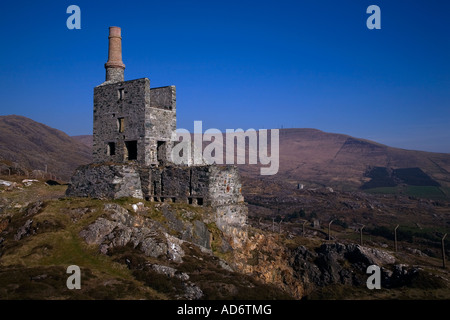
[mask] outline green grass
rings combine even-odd
[[[374,188],[363,190],[368,193],[381,194],[397,194],[399,191],[398,187],[377,187],[379,188]]]
[[[443,193],[449,198],[450,198],[450,187],[442,187],[440,188]]]
[[[13,228],[23,225],[24,221],[31,218],[34,226],[41,225],[34,234],[17,241],[13,240],[13,233],[8,236],[7,242],[0,264],[0,299],[39,299],[43,298],[90,299],[137,299],[141,298],[156,299],[167,299],[164,293],[158,292],[139,281],[125,265],[114,261],[114,257],[103,255],[99,253],[97,245],[87,245],[79,235],[80,231],[103,214],[104,202],[95,199],[79,198],[69,199],[63,198],[58,200],[49,200],[45,202],[45,207],[38,213],[31,217],[26,215],[26,211],[15,215],[11,222]],[[82,282],[82,290],[68,290],[65,284],[67,278],[66,269],[70,265],[77,265],[81,268]],[[29,278],[44,275],[43,280],[30,281]]]
[[[385,187],[373,188],[364,190],[365,192],[375,194],[404,194],[409,196],[421,198],[438,199],[444,199],[449,198],[450,188],[442,188],[435,186],[410,186],[404,187],[398,186],[396,187]]]
[[[407,189],[406,194],[410,196],[427,198],[438,199],[444,199],[447,197],[445,193],[438,187],[434,186],[408,186]]]
[[[8,250],[2,258],[2,266],[19,263],[28,266],[67,266],[73,264],[88,268],[97,269],[114,276],[131,279],[129,272],[123,266],[111,262],[109,258],[98,253],[98,248],[88,247],[78,235],[82,228],[97,219],[102,213],[102,204],[100,200],[84,199],[75,199],[71,200],[64,199],[47,201],[44,210],[33,217],[34,223],[42,225],[33,236],[22,239],[13,250]],[[87,207],[93,210],[86,213],[74,223],[71,218],[71,212],[79,208],[85,208]],[[18,226],[29,217],[16,217]]]

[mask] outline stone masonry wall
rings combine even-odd
[[[145,119],[149,118],[150,90],[150,80],[146,78],[98,86],[94,88],[94,113],[93,152],[94,162],[111,162],[122,163],[126,161],[126,154],[125,141],[137,141],[137,158],[136,162],[143,164],[148,163],[149,159],[145,159],[145,138],[150,132],[145,130]],[[115,143],[115,155],[108,155],[108,143]],[[123,132],[119,131],[119,118],[123,118]]]
[[[150,163],[167,163],[172,147],[172,140],[175,140],[176,124],[176,90],[175,86],[166,86],[168,87],[154,88],[150,89],[150,109],[149,118],[146,122],[146,127],[148,130],[147,141]],[[158,141],[165,142],[164,146],[158,150]],[[162,153],[161,154],[158,160],[158,152]]]
[[[92,164],[80,166],[72,177],[65,195],[76,197],[87,197],[103,199],[115,199],[123,197],[143,198],[140,175],[138,168],[128,165],[121,165]]]
[[[106,79],[110,79],[108,80],[107,80],[102,84],[108,84],[121,81],[122,83],[124,80],[124,69],[115,67],[108,67],[110,68],[106,68]]]
[[[209,197],[211,204],[215,209],[215,215],[214,219],[218,228],[228,237],[230,242],[234,248],[238,248],[244,243],[247,238],[247,229],[246,229],[248,213],[248,209],[241,192],[242,185],[240,179],[240,175],[237,166],[210,166],[209,187]]]
[[[150,89],[150,80],[146,78],[122,82],[105,83],[94,88],[94,127],[93,156],[96,163],[104,162],[125,163],[129,161],[126,141],[137,141],[137,157],[135,162],[145,165],[167,163],[167,155],[171,153],[172,144],[171,140],[175,140],[176,120],[176,90],[174,86]],[[123,117],[123,128],[121,131],[119,123]],[[114,143],[114,155],[111,149],[111,143]],[[164,145],[158,148],[158,141]]]
[[[73,196],[105,197],[116,198],[123,196],[128,196],[142,198],[152,201],[162,201],[177,202],[211,206],[216,207],[240,204],[245,204],[241,191],[241,184],[238,169],[234,166],[196,166],[192,167],[182,166],[152,166],[146,167],[138,165],[106,164],[92,164],[79,167],[73,176],[67,194]]]
[[[209,181],[209,197],[213,206],[217,206],[231,204],[240,203],[244,201],[241,191],[242,186],[241,184],[239,172],[236,166],[209,166],[210,170]]]

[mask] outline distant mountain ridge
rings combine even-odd
[[[273,179],[282,179],[286,181],[302,183],[317,183],[326,186],[349,188],[357,188],[370,180],[366,173],[375,167],[384,167],[393,169],[408,168],[419,168],[425,173],[444,187],[450,187],[450,154],[398,149],[364,139],[360,139],[342,134],[327,133],[314,129],[280,129],[280,172]],[[244,171],[249,169],[243,167]]]
[[[343,134],[328,133],[315,129],[280,129],[280,167],[278,173],[273,176],[260,176],[259,165],[240,165],[241,173],[250,178],[279,180],[294,184],[303,184],[310,187],[319,186],[327,186],[344,189],[357,189],[372,180],[370,173],[373,168],[381,167],[387,170],[400,169],[406,169],[410,172],[425,173],[430,180],[443,187],[450,188],[450,154],[408,150],[394,148],[368,140],[356,138]],[[0,121],[0,158],[12,161],[16,161],[31,168],[43,170],[44,166],[48,164],[48,170],[53,171],[68,180],[74,169],[79,165],[88,163],[92,161],[92,135],[85,135],[70,137],[62,132],[21,116],[1,116]]]
[[[34,170],[45,170],[65,180],[69,180],[73,172],[79,165],[91,162],[91,149],[85,145],[72,138],[63,132],[32,120],[23,116],[13,115],[0,116],[0,159],[17,163],[24,167]]]

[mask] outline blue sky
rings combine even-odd
[[[109,26],[120,26],[122,30],[123,60],[126,65],[125,80],[148,77],[152,86],[177,85],[177,127],[193,131],[193,120],[203,120],[203,128],[233,129],[292,128],[316,128],[328,132],[343,133],[401,148],[450,153],[450,1],[376,0],[242,1],[178,1],[101,1],[4,1],[1,5],[0,33],[2,44],[0,52],[0,115],[17,114],[26,116],[72,135],[92,134],[93,87],[104,81]],[[366,8],[373,3],[381,8],[381,30],[368,30]],[[81,8],[81,30],[68,30],[66,9],[73,3]]]

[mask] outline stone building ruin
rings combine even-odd
[[[93,133],[93,163],[79,167],[73,175],[66,193],[68,196],[110,199],[125,197],[138,198],[156,202],[171,202],[213,207],[216,211],[216,224],[223,230],[232,225],[241,226],[246,224],[247,210],[241,191],[240,175],[236,166],[200,165],[177,165],[171,162],[169,156],[176,139],[176,86],[150,88],[150,79],[146,78],[125,81],[124,74],[125,66],[122,60],[122,44],[121,29],[117,27],[109,27],[109,43],[108,60],[105,65],[106,73],[105,81],[94,88]]]

